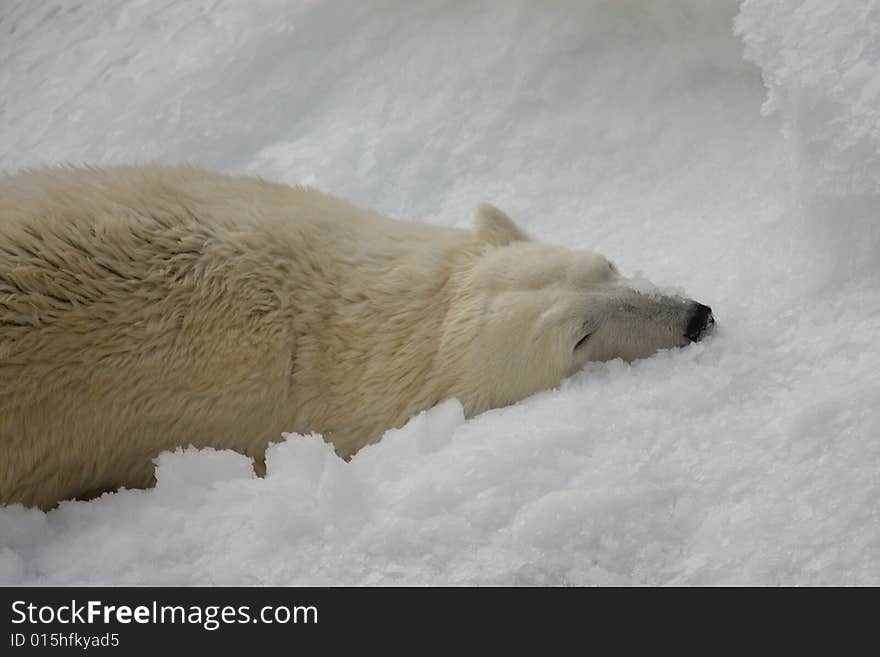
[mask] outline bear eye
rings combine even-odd
[[[593,334],[589,333],[588,333],[582,337],[576,344],[574,348],[576,350],[577,350],[585,344],[591,336]]]

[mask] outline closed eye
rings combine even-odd
[[[574,348],[576,350],[583,346],[588,340],[591,336],[593,334],[587,333],[589,334],[584,335],[576,344]]]

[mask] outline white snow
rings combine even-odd
[[[189,450],[160,456],[156,489],[119,492],[88,503],[68,502],[48,514],[15,506],[0,509],[0,584],[880,584],[880,1],[808,0],[687,1],[449,2],[226,0],[120,0],[85,3],[21,0],[0,7],[0,169],[68,161],[101,164],[185,160],[223,171],[253,173],[289,183],[306,183],[396,216],[465,227],[479,201],[495,202],[543,240],[599,250],[625,271],[684,289],[716,310],[717,330],[709,340],[629,365],[618,361],[590,366],[557,389],[466,421],[455,399],[423,414],[345,464],[317,437],[292,436],[269,451],[267,478],[255,479],[245,458],[233,453]]]

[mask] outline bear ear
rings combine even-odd
[[[495,206],[487,203],[482,203],[477,208],[474,215],[475,227],[475,233],[479,241],[496,246],[503,246],[518,241],[529,241],[530,237],[514,223],[512,219]]]

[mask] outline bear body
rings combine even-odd
[[[266,446],[286,432],[319,432],[345,458],[418,412],[452,396],[461,400],[467,415],[511,403],[558,383],[590,360],[648,355],[658,348],[687,344],[687,329],[694,321],[694,302],[630,290],[604,257],[533,242],[496,208],[481,206],[474,231],[397,221],[311,189],[293,188],[254,178],[224,176],[192,167],[137,166],[106,169],[65,168],[15,174],[0,181],[0,502],[50,507],[62,499],[93,495],[113,488],[150,486],[157,454],[183,445],[234,449],[261,462]]]

